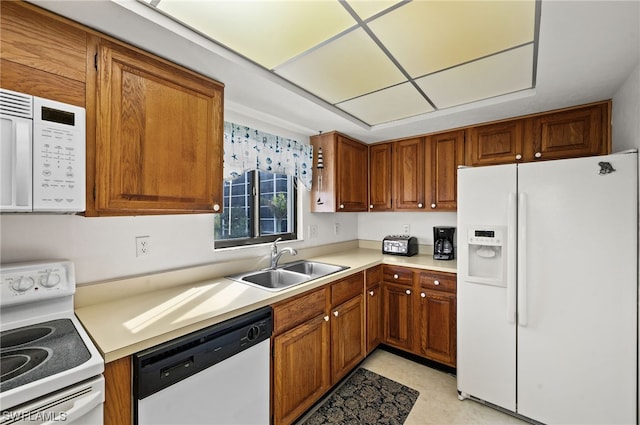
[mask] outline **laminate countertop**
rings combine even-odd
[[[125,294],[121,297],[95,301],[88,305],[76,306],[75,313],[92,338],[107,363],[253,310],[285,299],[380,264],[389,264],[452,273],[456,273],[456,261],[435,261],[430,254],[404,257],[381,254],[379,249],[355,248],[305,259],[347,266],[346,270],[277,292],[272,292],[220,277],[175,286],[161,287],[131,295]],[[80,292],[91,290],[118,291],[114,283],[101,283],[105,288],[79,288]]]

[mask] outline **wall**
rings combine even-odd
[[[433,226],[456,226],[456,214],[452,212],[428,212],[385,212],[363,213],[359,214],[358,219],[358,238],[369,240],[382,240],[386,235],[395,234],[403,234],[404,225],[409,225],[409,234],[418,238],[418,243],[425,245],[433,245]]]
[[[47,259],[70,259],[75,263],[77,284],[100,281],[191,266],[245,258],[257,258],[266,266],[269,250],[267,245],[245,248],[213,251],[213,226],[214,216],[210,214],[90,218],[74,215],[2,214],[0,218],[0,258],[3,263]],[[357,239],[357,216],[353,214],[310,214],[309,209],[309,192],[300,188],[299,205],[302,232],[298,236],[305,239],[285,243],[296,248],[310,247],[335,242]],[[307,143],[309,138],[282,128],[269,124],[230,110],[225,110],[225,119]],[[135,236],[150,235],[150,256],[135,258]],[[317,226],[317,236],[313,238],[306,237],[309,226]],[[339,234],[334,233],[335,223],[339,224]]]

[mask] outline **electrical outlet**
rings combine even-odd
[[[334,223],[334,234],[337,235],[340,233],[340,223]]]
[[[317,225],[310,225],[308,228],[308,235],[310,239],[312,239],[317,238],[318,234],[318,229]]]
[[[408,224],[404,224],[403,227],[403,234],[405,235],[409,235],[410,231],[410,225]]]
[[[150,236],[139,236],[135,238],[136,246],[136,257],[140,257],[147,256],[150,254]]]

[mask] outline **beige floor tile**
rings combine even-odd
[[[460,401],[457,396],[455,376],[428,367],[383,350],[377,349],[360,366],[419,391],[420,395],[406,421],[405,425],[447,425],[451,424],[462,425],[489,425],[526,424],[526,422],[471,400]]]

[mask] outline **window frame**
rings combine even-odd
[[[280,237],[283,240],[298,240],[298,186],[296,177],[291,176],[287,176],[290,181],[288,189],[289,202],[292,210],[287,219],[292,222],[292,232],[276,233],[265,235],[260,235],[260,184],[259,173],[266,171],[258,170],[249,170],[250,176],[249,180],[252,196],[250,196],[250,211],[249,215],[250,219],[251,235],[246,238],[239,238],[216,240],[214,231],[214,249],[220,249],[236,247],[249,246],[273,242]]]

